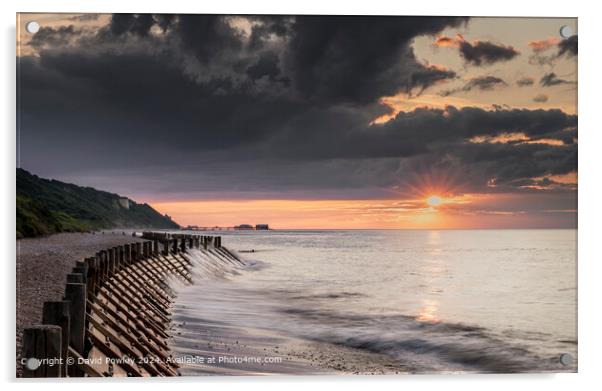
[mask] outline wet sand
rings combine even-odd
[[[357,375],[403,374],[412,372],[410,368],[385,355],[328,343],[293,338],[255,329],[244,329],[208,322],[198,322],[192,330],[185,325],[183,318],[173,318],[171,350],[178,360],[183,360],[179,373],[184,376],[217,375]]]
[[[122,230],[102,233],[63,233],[40,238],[30,238],[17,240],[16,279],[16,336],[17,374],[20,374],[20,359],[23,326],[41,323],[43,302],[61,300],[64,293],[66,277],[77,261],[94,255],[97,251],[123,244],[141,240],[131,236],[131,230],[124,235]]]

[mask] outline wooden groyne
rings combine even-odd
[[[178,280],[183,284],[191,284],[193,264],[188,253],[191,248],[237,262],[241,262],[232,252],[221,246],[221,237],[162,233],[158,232],[143,232],[142,237],[145,241],[128,244],[100,251],[96,255],[77,262],[71,273],[67,274],[64,298],[60,301],[44,302],[41,324],[24,328],[22,353],[23,377],[95,377],[128,376],[178,376],[178,364],[171,355],[168,345],[171,309],[175,294],[169,281]]]

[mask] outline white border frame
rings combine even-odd
[[[562,390],[577,388],[589,388],[594,384],[600,384],[597,366],[600,354],[600,305],[596,299],[602,296],[598,279],[602,277],[602,260],[599,249],[598,227],[601,220],[600,205],[602,198],[598,167],[602,167],[602,140],[600,122],[599,98],[601,53],[597,29],[601,25],[599,14],[593,2],[558,1],[532,2],[521,0],[506,0],[502,2],[468,1],[458,2],[439,0],[424,2],[383,1],[377,0],[353,4],[344,0],[291,2],[260,0],[249,1],[233,0],[194,3],[190,1],[168,0],[122,1],[118,0],[90,1],[57,0],[47,1],[20,0],[0,2],[2,9],[2,68],[3,88],[0,107],[4,128],[2,134],[2,182],[8,190],[2,191],[2,260],[4,284],[1,327],[6,341],[2,369],[2,378],[11,383],[10,388],[36,389],[60,384],[56,381],[42,384],[25,380],[14,380],[15,356],[15,242],[15,173],[16,151],[15,92],[16,12],[152,12],[175,13],[332,14],[518,16],[579,17],[579,23],[579,159],[579,321],[579,374],[533,375],[435,375],[355,377],[306,377],[234,378],[230,377],[161,379],[142,381],[149,391],[177,387],[196,387],[192,383],[200,383],[199,387],[247,387],[251,390],[303,390],[309,387],[332,387],[341,386],[352,391],[375,385],[379,387],[397,389],[401,386],[411,386],[423,389],[468,390],[506,390],[511,387],[544,387],[550,390]],[[81,388],[83,384],[91,390],[100,390],[107,386],[106,382],[72,380],[60,382],[62,389]],[[111,381],[111,387],[133,387],[132,380]]]

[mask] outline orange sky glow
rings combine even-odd
[[[513,228],[545,226],[561,215],[563,221],[570,220],[575,214],[575,210],[550,210],[539,213],[527,212],[519,210],[495,210],[495,204],[512,202],[517,196],[512,194],[476,194],[456,196],[441,196],[433,194],[424,198],[400,200],[238,200],[221,201],[216,200],[155,202],[150,204],[159,211],[169,215],[182,226],[195,225],[201,227],[230,227],[241,224],[269,224],[271,228],[280,229],[463,229],[486,228]],[[432,197],[439,197],[438,202],[433,202]]]

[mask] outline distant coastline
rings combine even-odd
[[[137,228],[176,229],[180,227],[170,216],[161,214],[146,203],[138,203],[126,197],[88,187],[84,187],[55,180],[41,178],[18,167],[16,174],[17,227],[16,232],[17,239],[22,238],[44,236],[56,233],[67,232],[85,232],[122,227]]]

